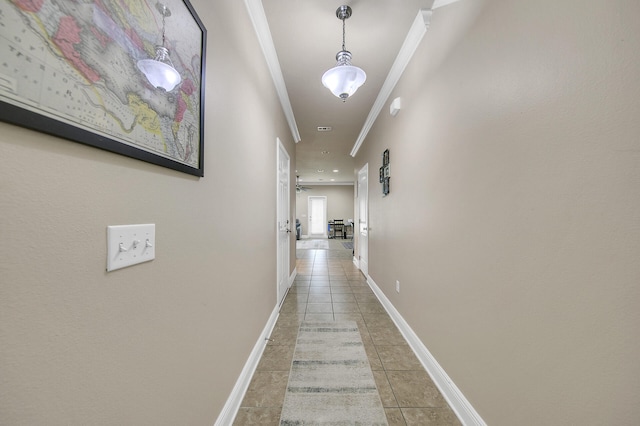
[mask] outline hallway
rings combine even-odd
[[[248,389],[234,423],[236,425],[278,425],[284,398],[299,325],[302,320],[321,321],[354,320],[358,325],[389,425],[459,425],[459,422],[368,285],[364,277],[353,263],[351,249],[345,248],[342,240],[328,240],[329,249],[298,249],[296,262],[297,276],[281,308],[279,318]]]

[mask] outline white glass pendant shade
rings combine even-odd
[[[366,81],[366,73],[360,68],[350,65],[337,65],[337,66],[325,72],[322,78],[323,85],[329,89],[335,96],[340,98],[344,101],[349,97],[354,94],[359,87]]]
[[[342,5],[336,11],[336,17],[342,21],[342,50],[336,54],[336,58],[337,62],[336,66],[325,72],[322,77],[322,84],[326,87],[337,97],[341,98],[343,102],[355,93],[360,86],[366,81],[366,73],[361,69],[351,64],[351,53],[345,49],[345,20],[349,18],[352,14],[352,9],[346,5]]]
[[[144,59],[137,62],[138,67],[152,85],[158,89],[162,89],[168,92],[174,89],[177,85],[181,83],[181,76],[175,69],[169,58],[169,52],[165,47],[157,46],[156,49],[156,57],[153,59]]]
[[[360,68],[351,65],[351,53],[344,50],[337,53],[336,58],[338,62],[335,67],[325,72],[322,78],[322,84],[326,87],[337,97],[341,98],[344,102],[349,97],[354,94],[359,87],[366,81],[366,73]]]

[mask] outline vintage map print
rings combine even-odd
[[[0,0],[0,119],[9,122],[77,141],[199,176],[203,175],[202,155],[203,145],[203,77],[206,37],[206,31],[189,2],[182,0],[161,0],[171,13],[165,20],[165,45],[169,50],[171,60],[183,81],[169,93],[152,86],[136,65],[139,59],[154,59],[156,45],[162,45],[163,18],[156,1],[124,0]]]

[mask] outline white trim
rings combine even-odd
[[[294,281],[296,276],[297,276],[297,266],[292,272],[289,278],[289,288],[291,287]]]
[[[426,370],[463,425],[486,426],[484,421],[449,377],[445,371],[439,364],[423,343],[396,309],[370,276],[367,276],[367,282],[382,304],[387,312],[401,332],[416,355]]]
[[[305,181],[299,185],[304,186],[353,186],[354,182],[353,181],[349,182],[317,182]]]
[[[292,226],[290,222],[292,221],[291,211],[290,192],[287,193],[285,206],[282,205],[280,192],[281,164],[282,160],[286,161],[287,165],[286,169],[287,185],[287,189],[291,191],[291,158],[286,148],[278,136],[276,139],[276,190],[277,212],[276,237],[277,269],[277,278],[276,283],[278,304],[282,303],[286,295],[286,290],[280,295],[280,281],[281,275],[284,281],[284,275],[286,271],[282,271],[282,267],[281,262],[285,260],[281,257],[280,236],[281,226],[280,221],[283,209],[287,209],[287,216],[288,230]],[[290,246],[291,232],[288,233],[287,257],[287,272],[290,268],[291,262],[291,253]]]
[[[429,27],[432,11],[427,9],[420,9],[391,68],[375,102],[355,143],[350,154],[354,158],[359,149],[382,109],[383,108],[404,71]]]
[[[267,340],[271,334],[275,325],[279,315],[278,306],[276,306],[272,312],[249,357],[232,391],[223,408],[214,425],[217,426],[226,426],[232,424],[236,416],[254,373],[266,346]]]
[[[357,233],[357,251],[354,252],[358,259],[358,266],[361,272],[368,277],[369,265],[369,237],[370,233],[369,220],[369,195],[370,191],[369,178],[369,163],[367,162],[357,173],[357,185],[355,189],[356,195],[356,214],[354,230],[354,241]],[[361,190],[363,185],[361,182],[366,182],[366,191]],[[362,205],[365,205],[366,212],[363,213],[361,209]],[[362,237],[363,230],[366,232],[365,242]],[[364,261],[362,255],[363,251],[365,252]],[[363,227],[363,215],[365,225]]]
[[[267,339],[272,333],[279,315],[279,307],[276,306],[267,322],[263,331],[247,361],[232,391],[214,426],[222,426],[231,425],[236,417],[251,380],[266,346]],[[290,289],[297,275],[297,268],[294,269],[289,277],[289,287]]]
[[[311,215],[309,214],[311,211],[311,199],[324,199],[323,208],[323,212],[324,218],[323,223],[327,225],[328,219],[327,213],[328,209],[328,197],[321,195],[307,195],[307,209],[308,213],[307,218],[308,234],[307,238],[318,239],[328,239],[328,226],[323,226],[323,234],[315,234],[311,233],[312,224],[311,223]]]
[[[433,6],[432,5],[432,10],[434,10],[438,8],[443,7],[456,2],[460,0],[435,0]]]
[[[290,128],[295,143],[298,143],[301,139],[294,115],[274,44],[261,0],[245,0],[245,4],[269,69],[285,116]]]

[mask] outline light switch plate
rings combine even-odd
[[[149,261],[155,259],[155,224],[140,224],[136,225],[107,226],[107,271],[112,271],[136,264]]]

